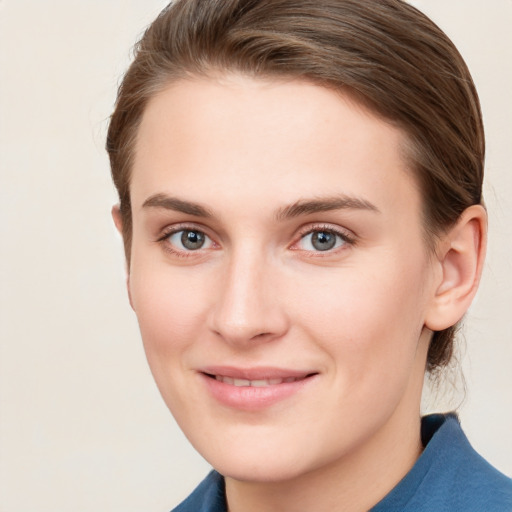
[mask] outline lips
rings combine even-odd
[[[232,385],[239,387],[264,387],[294,382],[303,378],[286,377],[288,378],[261,379],[251,380],[240,378],[234,378],[226,376],[218,375],[214,375],[215,379],[224,383]]]
[[[241,410],[254,411],[268,407],[285,400],[300,392],[308,385],[313,383],[318,373],[313,371],[302,371],[274,368],[256,368],[246,369],[231,367],[210,367],[201,369],[199,373],[210,395],[222,405]]]

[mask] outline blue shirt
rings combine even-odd
[[[373,507],[369,512],[512,512],[512,480],[495,469],[474,451],[463,432],[455,414],[447,415],[429,415],[422,419],[422,441],[425,448],[422,454],[409,472],[386,497]],[[224,486],[224,479],[218,472],[212,471],[183,503],[171,512],[227,512]]]

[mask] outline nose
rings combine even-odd
[[[219,275],[217,280],[219,292],[216,296],[216,301],[211,310],[209,321],[211,330],[227,343],[240,347],[251,346],[275,340],[283,336],[288,329],[288,321],[284,306],[280,300],[279,291],[277,287],[276,270],[264,261],[264,258],[256,256],[253,251],[247,251],[227,261],[225,270]]]

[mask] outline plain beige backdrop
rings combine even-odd
[[[128,63],[130,47],[166,2],[162,0],[0,0],[0,483],[0,512],[168,511],[205,475],[209,467],[188,445],[161,400],[147,368],[135,320],[125,294],[122,246],[110,220],[110,207],[116,200],[103,147],[108,117],[112,109],[118,80]],[[512,90],[512,0],[419,0],[412,2],[432,17],[455,41],[471,68],[480,93],[487,131],[488,153],[485,192],[491,220],[489,255],[482,288],[466,322],[466,351],[462,361],[469,391],[460,412],[464,428],[475,447],[499,469],[512,476]],[[450,401],[438,396],[437,402],[428,399],[428,410],[444,409]],[[460,393],[452,397],[452,404],[460,401]]]

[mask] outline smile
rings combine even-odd
[[[203,369],[199,373],[209,396],[217,403],[230,408],[245,411],[259,411],[297,395],[316,381],[319,374],[315,372],[308,372],[268,368],[246,369],[240,369],[229,367]]]
[[[292,377],[267,379],[250,380],[238,378],[226,377],[228,376],[215,375],[214,378],[218,381],[239,387],[264,387],[278,385],[284,383],[289,383],[301,380],[301,378]]]

